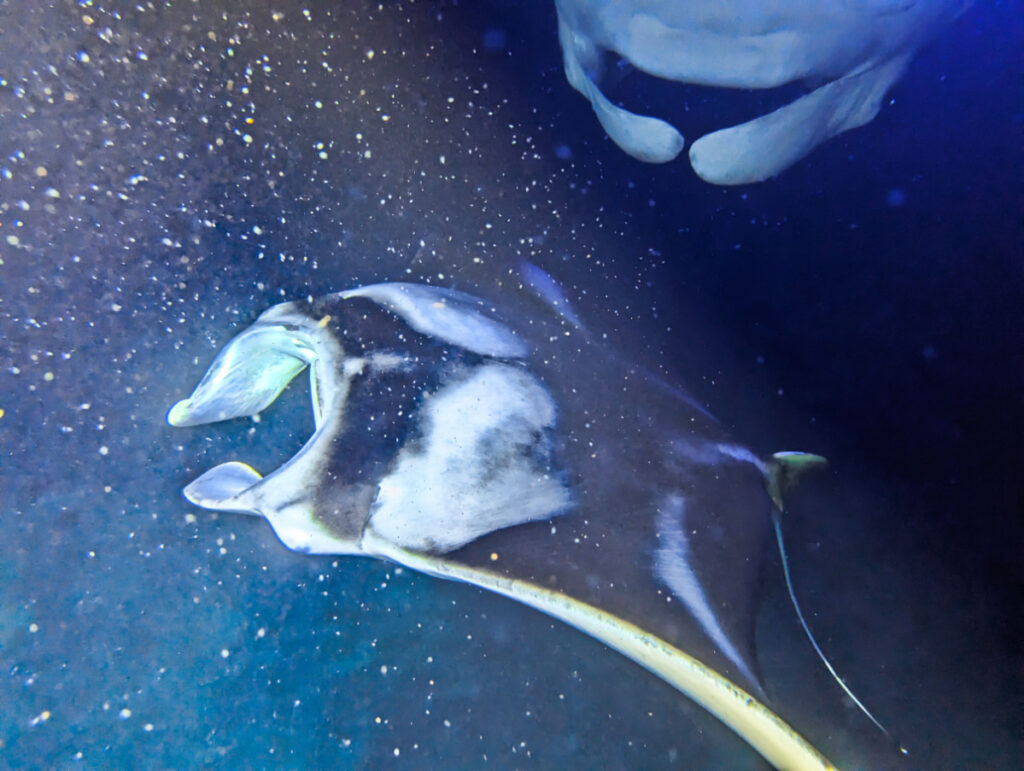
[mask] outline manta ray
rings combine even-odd
[[[794,82],[807,84],[807,93],[789,104],[741,125],[721,129],[693,141],[688,156],[697,175],[714,184],[728,185],[762,181],[781,172],[830,137],[868,123],[876,116],[887,91],[902,75],[913,56],[930,36],[959,16],[974,0],[643,0],[556,0],[560,41],[566,75],[571,85],[588,99],[608,136],[630,155],[648,162],[672,161],[684,147],[684,136],[669,122],[631,112],[613,103],[600,90],[606,76],[605,53],[617,55],[630,65],[655,77],[694,84],[741,89],[770,89]]]
[[[270,405],[293,378],[308,369],[315,431],[294,457],[264,476],[242,461],[226,461],[186,486],[185,498],[202,508],[263,516],[287,548],[311,554],[362,555],[389,560],[433,576],[466,582],[526,604],[576,627],[637,662],[715,714],[778,768],[829,768],[828,761],[767,707],[755,654],[753,628],[762,559],[786,487],[799,470],[822,461],[816,456],[782,452],[766,462],[732,441],[718,421],[685,393],[626,361],[592,336],[548,279],[534,268],[508,303],[500,305],[451,289],[416,283],[383,283],[272,306],[221,351],[191,395],[170,408],[168,423],[181,428],[258,414]]]

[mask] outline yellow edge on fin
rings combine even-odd
[[[574,627],[616,650],[661,678],[725,723],[775,767],[781,769],[834,769],[833,765],[774,712],[737,685],[671,644],[631,623],[559,592],[488,571],[451,562],[439,557],[406,550],[389,542],[367,529],[362,537],[362,545],[367,553],[386,558],[426,574],[479,586],[537,609]]]

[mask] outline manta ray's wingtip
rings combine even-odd
[[[661,638],[614,614],[550,588],[448,560],[443,557],[420,553],[399,547],[367,528],[361,544],[367,552],[431,575],[474,585],[518,601],[566,623],[602,642],[653,673],[709,711],[746,741],[774,766],[787,769],[835,769],[834,765],[780,717],[757,698],[716,671]]]

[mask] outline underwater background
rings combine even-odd
[[[815,657],[789,606],[776,554],[770,554],[757,630],[760,661],[772,707],[843,768],[1019,768],[1024,754],[1024,316],[1022,5],[980,2],[919,53],[873,123],[833,139],[772,181],[727,189],[702,183],[685,162],[644,166],[615,148],[563,75],[553,8],[544,3],[2,2],[0,9],[0,766],[12,768],[279,768],[763,768],[763,761],[727,729],[663,682],[573,629],[489,593],[365,559],[309,557],[287,551],[261,520],[194,510],[179,491],[202,471],[233,457],[270,470],[293,454],[313,430],[306,389],[296,384],[260,419],[181,431],[164,424],[168,407],[191,391],[218,349],[271,304],[386,279],[426,280],[467,291],[499,267],[530,259],[560,280],[579,315],[615,348],[688,390],[759,455],[792,448],[827,455],[831,468],[797,490],[785,525],[795,586],[812,629],[849,685],[911,751],[905,760],[850,704]],[[684,116],[688,137],[771,108],[772,95],[654,83],[633,74],[619,86],[633,104]]]

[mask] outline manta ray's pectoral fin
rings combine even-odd
[[[256,415],[274,401],[293,378],[317,358],[314,349],[301,335],[281,324],[256,324],[234,338],[220,353],[190,397],[175,404],[168,413],[167,422],[174,426],[193,426],[239,417]]]
[[[196,506],[212,510],[260,515],[251,501],[245,501],[244,494],[264,478],[250,466],[242,462],[232,461],[218,466],[206,472],[189,484],[183,491],[185,498]]]
[[[553,589],[447,559],[402,548],[369,530],[362,540],[367,553],[386,558],[426,574],[475,585],[525,604],[562,621],[597,639],[647,669],[702,706],[725,723],[777,768],[796,769],[832,769],[833,765],[768,707],[742,688],[658,636],[618,616]]]

